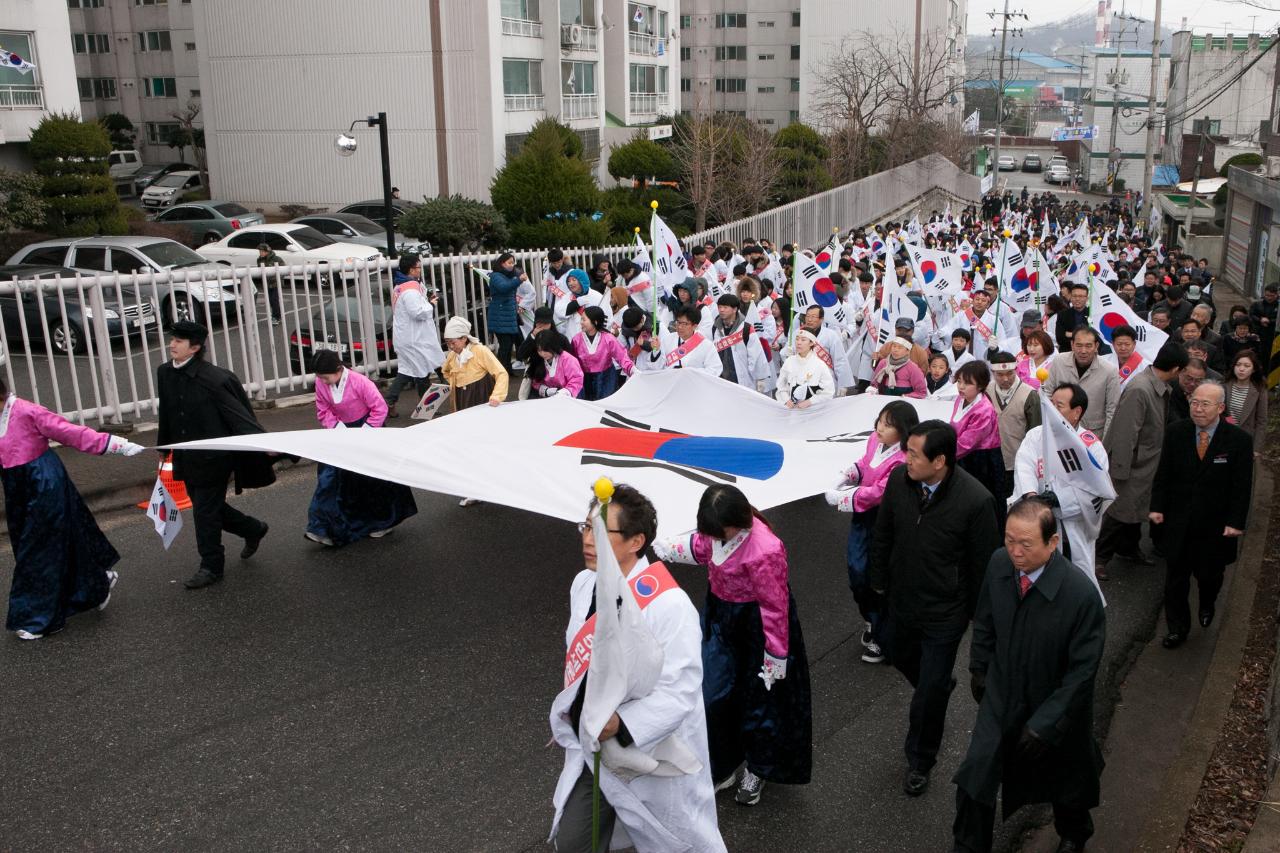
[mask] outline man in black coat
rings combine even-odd
[[[201,324],[180,320],[171,327],[169,349],[171,359],[157,368],[157,392],[159,400],[159,427],[157,443],[162,446],[196,440],[264,432],[237,377],[228,370],[204,362],[203,351],[208,332]],[[271,459],[264,454],[206,450],[176,450],[173,454],[174,479],[183,481],[191,501],[197,546],[201,561],[199,570],[184,584],[189,589],[198,589],[222,580],[225,558],[221,535],[224,530],[245,539],[240,558],[247,559],[256,551],[269,526],[226,504],[226,487],[234,474],[237,494],[244,488],[257,488],[275,482]]]
[[[886,595],[889,602],[886,641],[889,660],[914,686],[905,749],[908,765],[903,791],[914,797],[926,791],[944,731],[947,706],[956,682],[952,674],[958,647],[973,615],[983,575],[999,540],[994,497],[979,481],[955,465],[956,435],[949,423],[929,419],[909,430],[905,463],[889,475],[877,518],[870,551],[869,581],[873,590]]]
[[[954,851],[985,853],[992,848],[996,792],[1000,789],[1004,820],[1024,804],[1052,802],[1061,851],[1081,850],[1094,832],[1089,810],[1098,804],[1102,756],[1093,735],[1094,684],[1105,641],[1105,618],[1102,600],[1088,576],[1058,552],[1057,520],[1047,502],[1033,496],[1019,501],[1008,512],[1004,547],[991,558],[975,613],[970,657],[971,691],[980,705],[967,754],[954,778],[957,787],[957,814],[953,825]]]
[[[1167,557],[1165,593],[1165,610],[1168,633],[1163,641],[1164,648],[1175,649],[1185,641],[1190,629],[1189,590],[1192,575],[1199,585],[1199,625],[1208,628],[1214,616],[1216,599],[1222,584],[1226,565],[1236,561],[1238,538],[1243,535],[1251,503],[1253,455],[1252,439],[1244,430],[1225,421],[1225,388],[1216,382],[1204,382],[1189,397],[1190,418],[1168,426],[1150,504],[1150,521],[1162,525],[1162,548]]]

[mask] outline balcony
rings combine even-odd
[[[657,36],[649,35],[637,32],[628,32],[628,49],[630,53],[646,56],[658,56],[658,46],[661,39]]]
[[[669,95],[665,93],[631,93],[630,98],[630,113],[635,114],[651,114],[655,115],[666,113],[669,107]]]
[[[539,21],[502,17],[502,34],[508,35],[538,38],[542,38],[542,23]]]
[[[506,112],[532,111],[537,110],[539,111],[544,109],[544,96],[540,94],[535,95],[529,94],[524,95],[504,95],[504,108]]]
[[[561,24],[561,48],[593,52],[598,50],[598,27],[575,24]]]
[[[0,109],[42,109],[44,105],[42,87],[38,85],[19,85],[0,85]]]
[[[595,118],[599,116],[599,103],[597,94],[562,94],[562,106],[561,117],[566,120]]]

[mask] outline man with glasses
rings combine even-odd
[[[1205,360],[1188,355],[1187,363],[1178,376],[1178,381],[1172,385],[1169,397],[1167,420],[1169,424],[1188,419],[1190,415],[1189,401],[1192,394],[1208,377],[1208,369]]]
[[[1189,591],[1192,575],[1196,578],[1199,595],[1198,622],[1207,629],[1215,616],[1215,601],[1222,585],[1226,565],[1236,560],[1238,539],[1243,535],[1250,510],[1253,460],[1252,441],[1248,433],[1224,419],[1225,388],[1217,382],[1203,382],[1192,393],[1189,401],[1190,417],[1167,428],[1150,504],[1150,520],[1162,526],[1163,547],[1167,557],[1164,607],[1168,632],[1161,644],[1167,649],[1177,649],[1186,639],[1190,629]]]
[[[586,853],[592,851],[593,799],[593,755],[583,747],[582,718],[595,624],[597,555],[599,547],[609,547],[640,606],[643,619],[663,651],[662,671],[653,692],[619,705],[597,737],[648,753],[677,739],[702,764],[696,772],[672,776],[644,774],[625,782],[602,763],[600,771],[600,843],[593,853],[607,851],[615,834],[641,850],[686,849],[709,853],[726,850],[718,829],[702,692],[702,633],[696,608],[660,563],[650,563],[646,556],[657,533],[656,511],[650,501],[634,487],[618,484],[607,509],[608,543],[597,543],[589,520],[578,525],[585,568],[575,578],[571,588],[564,686],[552,705],[550,720],[554,740],[565,750],[565,761],[554,796],[555,815],[551,835],[557,853]],[[587,517],[600,510],[593,499]]]
[[[660,358],[654,357],[654,361],[661,361],[665,369],[690,369],[697,370],[719,378],[724,367],[713,344],[697,331],[702,318],[699,306],[686,304],[676,309],[674,322],[675,336],[663,336]]]

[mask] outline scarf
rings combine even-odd
[[[459,367],[465,366],[473,356],[473,355],[470,343],[460,352],[456,354],[456,357]]]
[[[910,359],[909,354],[900,359],[896,359],[891,356],[885,358],[875,376],[875,384],[879,385],[883,382],[886,387],[897,387],[896,372],[899,368],[903,367]]]
[[[991,386],[1002,410],[1008,406],[1014,394],[1022,383],[1020,378],[1015,378],[1014,382],[1006,392],[999,388],[998,384],[993,381]]]

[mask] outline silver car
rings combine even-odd
[[[338,242],[351,243],[369,246],[386,252],[386,237],[384,228],[372,220],[360,214],[348,213],[321,213],[308,215],[294,219],[293,223],[309,226]],[[410,252],[425,254],[430,253],[430,246],[409,238],[400,233],[394,233],[395,248],[398,253]]]

